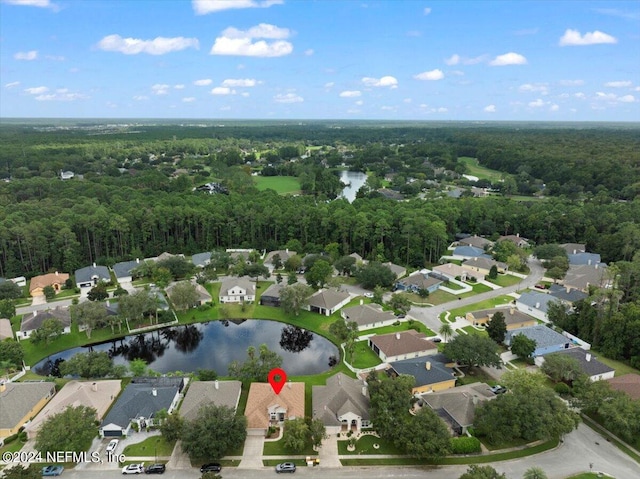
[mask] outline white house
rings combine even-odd
[[[223,281],[220,289],[219,298],[219,303],[232,303],[251,302],[255,301],[256,285],[250,278],[245,276],[246,277],[231,277],[227,278]]]

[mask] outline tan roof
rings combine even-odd
[[[256,287],[256,283],[247,276],[240,277],[228,277],[223,280],[221,285],[220,292],[220,296],[227,296],[229,290],[236,286],[238,286],[246,291],[246,295],[255,295]]]
[[[499,262],[489,258],[478,257],[474,257],[464,261],[462,265],[470,267],[475,267],[490,270],[493,265],[500,269],[506,270],[508,266],[505,262]]]
[[[100,421],[113,401],[119,395],[121,388],[121,380],[81,381],[77,381],[73,380],[66,384],[42,410],[30,424],[25,428],[30,436],[36,433],[43,422],[52,416],[61,413],[67,407],[72,407],[85,406],[94,408],[97,412],[96,417]]]
[[[22,383],[9,382],[0,387],[0,429],[10,429],[15,427],[43,398],[54,395],[55,389],[55,383],[43,381],[41,382],[20,382]]]
[[[269,428],[269,408],[277,406],[287,409],[286,417],[291,418],[300,418],[304,417],[305,407],[305,384],[301,382],[288,382],[277,396],[269,383],[252,383],[250,387],[245,413],[247,420],[247,428],[252,429],[256,428],[263,429]]]
[[[203,405],[210,404],[214,404],[218,406],[227,406],[235,410],[237,406],[240,395],[242,383],[239,381],[193,381],[190,385],[185,397],[180,408],[180,414],[184,419],[189,420],[195,419],[199,410]]]
[[[468,245],[476,247],[483,249],[487,245],[493,245],[493,242],[485,238],[476,236],[472,236],[470,237],[464,238],[458,241],[459,244],[464,245]]]
[[[480,320],[488,318],[490,320],[496,312],[501,312],[504,316],[506,325],[517,324],[524,322],[532,322],[537,324],[534,318],[513,308],[493,308],[490,309],[475,311],[468,313],[468,314],[472,315],[475,320]]]
[[[38,288],[42,288],[56,284],[61,284],[65,283],[70,276],[66,273],[55,272],[43,275],[33,277],[30,283],[29,290],[30,292]]]
[[[9,319],[1,318],[0,319],[0,341],[5,339],[8,338],[12,338],[13,334],[11,324]]]
[[[393,333],[373,336],[369,340],[378,347],[378,349],[388,357],[430,350],[437,350],[437,345],[434,343],[425,339],[427,337],[424,333],[420,333],[414,330],[411,330],[398,333]]]
[[[359,326],[363,326],[369,324],[391,320],[395,320],[395,315],[390,311],[383,311],[380,305],[373,303],[368,303],[344,309],[343,311],[343,315],[347,321],[356,322]]]
[[[349,293],[341,292],[336,290],[324,289],[315,293],[309,298],[308,303],[311,306],[326,309],[332,309],[350,297]]]
[[[631,373],[615,377],[607,380],[612,388],[613,389],[624,392],[629,395],[632,399],[639,400],[640,398],[640,375],[632,373]]]

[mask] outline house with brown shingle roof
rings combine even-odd
[[[25,314],[22,318],[20,330],[16,334],[17,339],[27,339],[36,330],[41,327],[45,320],[54,319],[60,322],[63,328],[63,334],[67,334],[71,332],[71,317],[68,307],[55,307],[57,308],[41,311],[37,310],[31,313]]]
[[[70,275],[66,273],[61,273],[57,272],[33,277],[30,282],[29,291],[32,297],[40,296],[44,296],[44,289],[47,285],[52,287],[57,294],[61,290],[67,280],[69,279]]]
[[[351,430],[358,432],[364,427],[371,427],[369,412],[370,400],[366,384],[363,380],[352,379],[341,372],[327,379],[325,386],[312,386],[312,396],[313,418],[321,420],[325,426],[327,435]]]
[[[462,281],[465,281],[472,276],[476,278],[476,281],[484,281],[484,275],[476,271],[471,268],[455,264],[456,263],[446,263],[434,267],[432,271],[440,277],[441,276],[449,280],[458,278]]]
[[[347,322],[357,322],[359,331],[391,325],[398,320],[391,311],[384,311],[381,306],[375,303],[364,304],[361,300],[361,304],[353,307],[342,309],[341,314],[342,318]]]
[[[0,440],[18,432],[19,428],[36,415],[55,394],[55,383],[46,381],[39,382],[0,382]]]
[[[606,380],[610,385],[612,389],[624,392],[629,395],[632,399],[636,400],[640,400],[640,375],[633,373],[629,373],[624,375],[619,376]]]
[[[512,235],[500,236],[498,240],[498,242],[503,241],[509,241],[513,243],[517,246],[521,248],[524,248],[530,246],[530,240],[526,238],[523,237],[522,238],[518,232],[516,235]]]
[[[494,259],[482,257],[473,257],[465,260],[462,264],[462,266],[483,275],[488,276],[492,267],[495,265],[499,273],[505,273],[508,269],[508,265],[503,262],[495,261]]]
[[[327,316],[329,316],[347,304],[348,304],[351,298],[349,293],[344,292],[333,289],[321,289],[309,297],[308,304],[305,308],[309,311],[318,313]]]
[[[535,326],[537,323],[536,319],[514,308],[493,308],[483,310],[468,312],[464,318],[476,326],[481,325],[486,325],[491,320],[495,313],[500,312],[504,315],[507,330]]]
[[[305,413],[305,384],[301,382],[287,382],[280,392],[280,394],[276,394],[269,383],[252,383],[249,392],[245,412],[247,419],[248,434],[265,434],[270,425],[281,425],[288,419],[303,418]]]
[[[428,337],[423,333],[412,330],[406,331],[373,336],[368,339],[369,345],[382,361],[387,362],[392,362],[435,354],[438,352],[436,344],[426,339]]]
[[[475,236],[470,236],[466,238],[461,239],[458,241],[459,245],[471,246],[482,249],[493,246],[493,242],[485,238],[474,235]]]
[[[564,278],[561,282],[566,288],[572,289],[576,289],[581,291],[588,292],[589,286],[592,285],[598,287],[609,287],[611,284],[611,279],[608,278],[606,274],[606,264],[601,264],[589,265],[569,265],[569,268]]]
[[[68,407],[74,407],[83,406],[90,407],[96,410],[96,419],[101,420],[108,409],[121,390],[121,380],[82,381],[73,380],[66,384],[40,412],[25,428],[29,439],[35,438],[36,435],[43,422],[53,416],[62,412]]]
[[[196,418],[199,410],[203,405],[213,404],[219,406],[226,406],[236,410],[240,396],[242,383],[236,380],[228,381],[216,381],[192,381],[180,407],[180,416],[186,420],[192,420]]]

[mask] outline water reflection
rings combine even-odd
[[[245,361],[247,347],[253,346],[257,349],[262,344],[267,344],[270,350],[276,351],[283,359],[283,367],[289,375],[303,375],[320,373],[334,365],[339,355],[337,348],[330,342],[324,338],[297,327],[267,320],[244,320],[240,321],[219,321],[167,328],[83,348],[76,348],[53,355],[37,364],[33,369],[39,374],[57,373],[57,367],[61,361],[69,358],[78,352],[95,351],[106,351],[116,364],[125,364],[134,359],[144,359],[153,371],[164,373],[175,371],[194,372],[199,368],[216,370],[220,375],[228,374],[227,365],[233,361]]]
[[[339,196],[346,199],[351,203],[355,200],[357,191],[366,183],[367,175],[361,172],[341,170],[340,174],[340,178],[342,182],[346,185]]]

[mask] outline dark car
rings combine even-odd
[[[278,473],[293,473],[296,471],[296,467],[294,463],[290,463],[289,462],[285,463],[281,463],[277,465],[275,469],[277,474]]]
[[[200,471],[201,473],[208,472],[220,472],[221,470],[221,465],[218,463],[209,463],[202,466],[201,465]]]
[[[434,338],[430,340],[435,343],[439,343],[442,342],[442,339],[438,337]]]
[[[145,473],[148,474],[162,474],[165,472],[166,468],[165,464],[152,464],[145,469]]]

